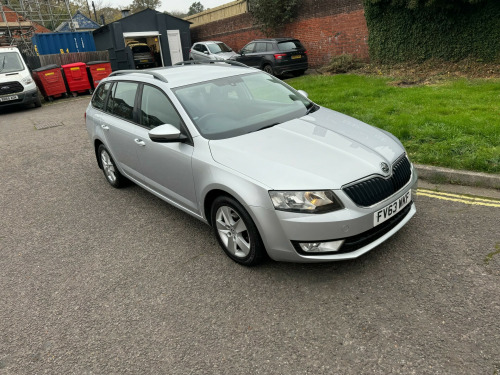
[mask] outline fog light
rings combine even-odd
[[[338,251],[343,244],[344,240],[337,240],[339,241],[323,242],[314,242],[298,243],[302,251],[309,253],[333,252]]]

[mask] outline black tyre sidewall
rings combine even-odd
[[[257,228],[249,214],[239,202],[228,196],[221,196],[216,198],[212,205],[211,212],[211,221],[214,234],[219,244],[224,251],[233,261],[246,266],[254,266],[262,262],[266,254],[266,251]],[[250,253],[244,258],[237,257],[227,250],[219,235],[216,224],[216,216],[217,210],[222,206],[228,206],[235,210],[246,225],[249,235],[251,244]]]
[[[269,64],[265,64],[267,65],[264,65],[263,69],[265,72],[269,74],[274,75],[274,71],[273,67]],[[266,71],[266,67],[268,70],[270,71]]]
[[[125,179],[121,174],[118,169],[109,151],[105,146],[101,144],[98,149],[98,154],[99,161],[100,165],[102,162],[102,158],[101,156],[104,151],[109,155],[110,160],[114,167],[115,171],[116,180],[114,182],[110,181],[102,165],[101,166],[102,170],[107,182],[112,186],[115,188],[119,188],[123,187],[125,183]]]

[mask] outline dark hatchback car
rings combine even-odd
[[[260,39],[254,40],[243,47],[237,56],[230,58],[249,66],[261,69],[270,74],[279,76],[285,73],[291,73],[296,76],[302,75],[308,68],[308,64],[307,51],[299,40],[291,38],[274,38],[272,39]]]

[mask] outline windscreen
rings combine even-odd
[[[20,71],[24,69],[24,66],[22,62],[19,54],[15,52],[0,53],[0,73],[7,73]]]
[[[226,44],[222,43],[216,43],[212,44],[207,44],[207,46],[211,53],[215,54],[227,52],[231,52],[232,50]]]
[[[148,46],[134,46],[132,49],[133,53],[150,53],[150,50]]]
[[[306,98],[293,89],[274,77],[260,72],[243,75],[232,76],[181,87],[173,90],[178,99],[196,126],[201,135],[208,139],[223,139],[233,137],[260,130],[287,121],[304,116],[315,105]]]

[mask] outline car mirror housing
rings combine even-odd
[[[202,52],[207,55],[210,53],[207,51]]]
[[[306,91],[302,90],[297,90],[298,94],[299,93],[306,98],[308,98],[308,93]]]
[[[179,129],[174,126],[170,124],[164,124],[151,129],[148,133],[149,137],[152,141],[160,143],[175,142],[184,142],[187,138],[186,136],[182,135]]]

